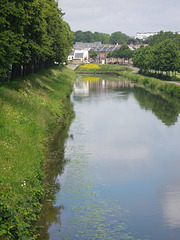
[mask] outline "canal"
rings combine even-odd
[[[39,239],[44,240],[57,240],[61,239],[74,240],[106,239],[119,240],[178,240],[180,235],[180,132],[179,103],[166,100],[159,96],[153,95],[143,89],[136,87],[132,84],[119,78],[111,76],[98,76],[78,75],[71,98],[74,108],[75,116],[70,127],[65,128],[63,132],[56,136],[47,164],[49,185],[48,196],[45,202],[41,222],[44,226]]]

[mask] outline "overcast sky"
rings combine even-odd
[[[110,34],[117,31],[120,31],[130,36],[135,36],[136,32],[149,31],[158,31],[162,30],[169,31],[180,31],[180,0],[59,0],[59,6],[63,11],[65,13],[64,20],[70,24],[71,30],[76,31],[78,30],[95,32],[108,33]]]

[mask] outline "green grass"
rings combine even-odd
[[[165,95],[168,97],[174,97],[179,99],[180,97],[180,85],[177,85],[173,83],[165,81],[155,78],[151,77],[147,77],[137,74],[132,74],[128,72],[121,72],[120,75],[133,82],[138,86],[144,87],[148,90],[157,94]]]
[[[50,69],[13,82],[0,84],[0,167],[0,239],[36,239],[34,233],[35,229],[32,223],[37,220],[37,217],[41,209],[41,200],[43,199],[44,189],[43,181],[44,177],[43,163],[45,159],[46,148],[50,134],[56,129],[61,129],[65,123],[68,112],[66,106],[72,90],[72,86],[75,79],[75,75],[72,71],[61,65],[61,67],[54,67]]]
[[[131,72],[131,69],[128,68],[128,66],[112,64],[94,64],[94,65],[97,65],[98,67],[97,69],[95,68],[88,67],[92,65],[93,65],[93,64],[82,64],[78,66],[75,70],[77,72],[87,72],[85,71],[91,72],[95,72],[93,73],[100,72],[116,72],[114,73],[118,72],[125,71]]]
[[[179,80],[180,82],[180,73],[177,73],[176,76]]]

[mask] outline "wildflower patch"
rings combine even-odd
[[[89,69],[87,70],[95,69],[99,69],[99,65],[97,64],[84,64],[86,65],[82,65],[81,64],[80,69]]]

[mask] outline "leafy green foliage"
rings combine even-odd
[[[156,45],[156,44],[160,43],[165,40],[170,39],[176,44],[179,50],[180,50],[180,34],[176,33],[175,34],[172,32],[166,32],[160,31],[159,33],[155,35],[150,37],[150,40],[149,45],[152,46]]]
[[[180,62],[179,54],[177,46],[171,39],[167,39],[153,46],[148,46],[144,47],[143,45],[138,49],[135,52],[133,58],[133,62],[134,66],[139,67],[141,72],[144,72],[152,70],[162,72],[165,71],[167,75],[171,70],[172,73],[178,71]]]
[[[120,32],[115,32],[110,35],[110,34],[95,32],[93,33],[89,31],[84,32],[80,30],[79,30],[74,33],[75,34],[74,43],[77,42],[100,42],[104,44],[123,44],[128,42],[129,38],[127,35]]]
[[[73,34],[68,24],[63,19],[63,13],[58,7],[58,3],[54,0],[31,0],[33,1],[25,0],[21,1],[15,0],[12,1],[8,0],[2,0],[0,3],[0,69],[0,75],[8,73],[10,67],[12,67],[11,79],[18,77],[27,75],[31,73],[36,72],[43,68],[53,65],[55,61],[62,63],[66,61],[69,53],[72,49],[73,39]]]
[[[97,57],[97,52],[93,50],[93,51],[90,52],[90,56],[93,60],[94,59]]]
[[[121,45],[120,49],[115,50],[112,52],[112,56],[116,58],[120,58],[129,59],[132,57],[133,53],[132,49],[131,51],[127,44],[122,44],[122,47]]]
[[[109,43],[110,36],[109,34],[96,32],[93,33],[89,31],[84,32],[80,30],[79,30],[74,33],[75,37],[74,39],[74,43],[77,42],[88,42],[86,43],[93,42],[99,42],[107,44]]]
[[[111,44],[123,44],[127,43],[127,42],[129,39],[129,37],[125,34],[119,31],[117,32],[115,32],[111,34],[110,41]]]

